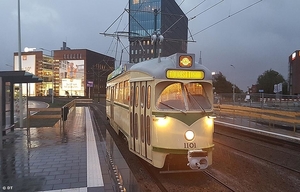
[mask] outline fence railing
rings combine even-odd
[[[244,93],[235,93],[234,95],[231,93],[224,93],[220,94],[215,94],[214,97],[214,104],[225,104],[237,106],[245,106],[266,109],[275,109],[289,111],[300,111],[300,96],[294,95],[271,94],[255,93],[248,94]]]
[[[215,104],[214,107],[215,112],[217,116],[227,116],[245,118],[249,119],[249,125],[251,121],[252,120],[258,122],[268,123],[269,126],[273,126],[273,128],[275,124],[281,125],[284,124],[289,125],[294,128],[293,129],[295,133],[297,129],[297,128],[300,124],[300,112],[292,111],[288,111],[269,109],[265,109],[252,107],[242,106],[223,104]]]
[[[63,128],[64,126],[64,121],[63,119],[64,115],[66,115],[66,119],[69,114],[72,114],[77,104],[84,104],[93,103],[93,100],[91,99],[74,99],[60,108],[28,108],[27,113],[27,118],[28,116],[27,123],[27,133],[30,129],[30,120],[33,119],[59,119],[60,123],[60,128],[61,126],[61,122],[63,122]],[[49,112],[53,114],[42,114],[36,113],[42,111]],[[64,113],[64,109],[68,109],[68,112],[65,114]],[[33,114],[30,112],[37,112],[33,115],[30,114]]]

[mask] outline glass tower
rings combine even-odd
[[[178,52],[185,53],[187,50],[187,38],[188,22],[187,18],[174,0],[129,0],[129,26],[130,58],[130,62],[135,63],[159,56],[168,56]],[[164,39],[163,42],[158,41],[159,39],[159,35],[162,35]],[[151,36],[157,37],[155,41]]]

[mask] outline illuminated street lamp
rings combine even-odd
[[[235,88],[236,88],[235,84],[232,85],[233,93],[233,104],[235,104]],[[235,69],[234,65],[229,65],[232,67]]]

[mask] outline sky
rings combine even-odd
[[[202,64],[208,67],[211,71],[220,72],[231,82],[246,92],[248,86],[256,83],[258,76],[271,69],[277,71],[286,79],[288,78],[288,57],[296,50],[300,50],[300,35],[299,14],[300,0],[294,0],[187,0],[176,0],[187,17],[194,19],[189,20],[189,40],[194,41],[188,43],[188,53],[195,53],[197,61],[201,58]],[[99,34],[104,32],[112,34],[116,31],[128,31],[128,13],[124,10],[128,8],[128,0],[90,0],[86,1],[72,0],[20,0],[21,34],[21,46],[22,52],[25,47],[35,48],[40,52],[42,47],[45,54],[51,54],[50,50],[60,50],[64,41],[72,49],[87,49],[114,57],[119,63],[122,45],[128,45],[128,38],[121,38],[119,43],[112,37]],[[12,70],[14,52],[18,52],[18,0],[0,0],[0,71]],[[126,51],[121,62],[126,62]]]

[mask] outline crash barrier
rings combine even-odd
[[[68,117],[69,114],[72,114],[77,104],[86,104],[93,103],[93,100],[91,99],[74,99],[60,108],[28,108],[27,113],[27,133],[30,129],[30,120],[33,119],[59,119],[60,121],[60,128],[61,126],[61,122],[63,122],[63,127],[64,125],[64,121],[66,121]],[[40,114],[36,112],[42,112],[40,111],[53,112],[56,114]],[[34,115],[30,115],[33,114],[30,112],[34,112]]]
[[[224,116],[229,115],[234,117],[247,118],[249,119],[249,126],[251,121],[252,120],[256,122],[261,122],[266,123],[270,126],[275,127],[273,126],[277,124],[280,125],[289,125],[293,127],[293,131],[296,132],[297,128],[300,124],[300,112],[288,111],[279,110],[265,109],[251,107],[241,106],[228,105],[220,104],[221,105],[215,104],[214,106],[214,110],[217,116]]]

